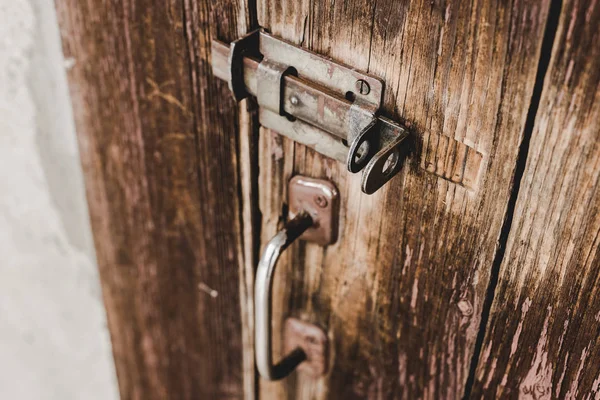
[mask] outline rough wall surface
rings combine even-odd
[[[54,8],[52,0],[0,0],[0,347],[0,399],[116,399],[118,395],[105,314],[99,286],[75,136],[64,71],[69,65],[69,60],[63,60]]]

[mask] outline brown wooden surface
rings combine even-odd
[[[75,61],[69,76],[103,291],[111,334],[121,395],[123,399],[241,398],[244,390],[251,398],[255,382],[242,386],[242,374],[252,375],[247,360],[242,360],[242,335],[239,291],[244,285],[238,278],[239,268],[244,262],[241,192],[237,114],[226,85],[211,78],[209,55],[211,38],[217,36],[223,40],[232,40],[245,30],[253,15],[244,2],[232,1],[153,1],[147,0],[101,1],[57,0],[65,55]]]
[[[296,173],[333,181],[341,192],[340,241],[325,249],[311,244],[295,243],[281,258],[274,288],[274,341],[278,351],[285,317],[293,316],[321,325],[329,336],[331,352],[328,376],[315,380],[296,373],[279,383],[260,382],[259,396],[266,399],[460,398],[464,393],[472,357],[479,355],[471,398],[595,398],[600,396],[600,242],[599,148],[600,124],[600,6],[593,0],[564,0],[538,110],[531,106],[550,1],[392,1],[260,0],[256,1],[128,0],[120,2],[57,0],[65,55],[75,60],[69,76],[103,289],[122,399],[208,398],[254,398],[257,390],[253,357],[252,287],[258,245],[269,240],[286,218],[287,182]],[[349,175],[344,166],[265,129],[257,139],[251,102],[236,108],[224,83],[213,79],[210,69],[210,39],[232,41],[259,23],[277,35],[386,80],[385,115],[411,126],[416,146],[403,172],[373,197],[360,194],[360,175]],[[517,200],[502,264],[495,264],[503,221],[514,196],[513,181],[522,139],[532,134]],[[474,349],[489,283],[496,291],[480,355]],[[528,112],[538,111],[533,130],[525,128]]]
[[[420,143],[408,166],[387,187],[371,197],[360,193],[359,175],[350,175],[342,165],[266,130],[260,134],[260,205],[263,216],[262,242],[271,238],[285,214],[286,183],[295,173],[332,180],[341,191],[341,236],[338,243],[325,249],[311,244],[295,244],[280,261],[275,282],[274,321],[275,349],[278,345],[285,316],[296,316],[318,324],[328,332],[332,351],[329,375],[316,381],[296,374],[279,383],[260,382],[260,398],[342,398],[460,398],[464,391],[493,260],[509,198],[516,161],[534,85],[549,2],[455,1],[315,1],[259,0],[258,22],[276,35],[383,78],[386,83],[385,110],[387,115],[411,126]],[[460,174],[468,170],[466,183]]]
[[[600,35],[600,5],[597,1],[581,0],[564,0],[553,49],[532,137],[528,156],[505,256],[501,268],[487,332],[478,366],[473,398],[572,399],[600,399]]]

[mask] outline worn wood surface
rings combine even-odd
[[[506,251],[500,272],[487,332],[478,366],[473,398],[574,399],[600,399],[600,96],[600,3],[592,0],[564,0],[549,67],[546,77]]]
[[[211,79],[209,44],[212,37],[233,41],[245,29],[253,16],[243,1],[152,1],[148,0],[100,1],[57,0],[65,56],[74,60],[69,76],[104,298],[107,312],[122,399],[211,398],[241,398],[244,391],[252,397],[254,382],[242,386],[242,374],[253,376],[253,364],[242,357],[242,335],[239,291],[246,285],[237,278],[244,261],[241,192],[237,112],[224,83]]]
[[[550,1],[380,1],[262,0],[257,1],[131,0],[116,2],[57,0],[65,56],[74,59],[69,75],[103,290],[122,398],[254,398],[256,387],[253,353],[252,290],[258,238],[264,245],[286,218],[287,181],[296,173],[331,180],[339,187],[342,203],[339,242],[325,249],[304,242],[293,245],[280,260],[274,290],[274,340],[279,350],[284,318],[292,315],[320,325],[328,333],[332,349],[328,376],[315,380],[297,373],[279,383],[260,382],[260,398],[433,398],[460,398],[464,392],[498,242],[513,187],[515,168],[533,90]],[[471,394],[473,398],[596,398],[600,397],[599,199],[600,35],[600,7],[595,0],[564,0],[503,262]],[[343,165],[264,129],[256,143],[251,102],[236,108],[224,83],[211,78],[210,39],[232,41],[258,23],[274,34],[383,78],[386,83],[385,114],[410,126],[416,143],[406,167],[387,187],[371,197],[360,193],[359,175],[350,175]]]
[[[299,317],[323,326],[331,341],[330,374],[316,381],[296,373],[281,383],[260,382],[260,398],[410,398],[460,398],[463,394],[497,242],[505,213],[537,68],[540,49],[549,2],[455,1],[315,1],[259,0],[258,22],[276,35],[386,79],[385,114],[411,126],[418,145],[407,167],[384,189],[372,196],[361,195],[358,175],[352,177],[342,165],[266,130],[260,133],[260,205],[263,216],[262,242],[270,239],[285,216],[286,186],[289,178],[297,173],[332,180],[341,192],[341,235],[338,243],[325,249],[311,244],[295,244],[280,261],[275,282],[274,321],[275,348],[280,345],[282,322],[286,316]],[[467,170],[467,183],[460,174]]]

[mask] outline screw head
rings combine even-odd
[[[290,99],[291,104],[295,106],[299,104],[299,100],[297,96],[293,95],[295,96],[291,96]]]
[[[363,95],[366,95],[370,93],[370,87],[368,83],[364,80],[362,79],[360,79],[356,81],[355,86],[358,92]]]
[[[321,208],[323,208],[327,207],[328,203],[327,199],[322,195],[316,195],[314,199],[315,204]]]

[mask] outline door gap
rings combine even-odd
[[[517,200],[527,161],[530,143],[541,98],[544,82],[550,62],[555,38],[558,27],[562,5],[562,0],[551,0],[547,21],[543,36],[541,49],[535,81],[521,144],[519,148],[512,187],[498,243],[498,247],[491,267],[490,280],[488,285],[481,315],[481,319],[475,344],[474,352],[471,360],[468,377],[465,385],[464,400],[469,399],[475,382],[475,376],[483,344],[500,271],[500,267],[504,257],[509,234],[511,229]]]
[[[250,198],[246,198],[246,194],[240,189],[240,196],[242,202],[246,201],[250,202],[249,208],[250,208],[251,219],[250,223],[252,234],[248,237],[244,237],[242,241],[244,248],[249,247],[252,259],[251,263],[253,267],[252,274],[252,282],[254,282],[254,276],[259,259],[261,247],[260,239],[262,232],[262,213],[260,209],[259,163],[260,157],[259,151],[260,147],[260,126],[258,118],[258,106],[253,99],[249,98],[245,102],[246,109],[238,111],[238,118],[244,111],[247,115],[250,126],[246,129],[239,129],[240,134],[248,135],[248,159],[251,165],[239,165],[238,170],[240,178],[242,177],[240,169],[245,167],[249,169],[250,182],[248,182],[250,193]],[[258,0],[247,0],[247,32],[250,32],[260,27],[258,21]],[[253,395],[250,399],[248,394],[244,396],[246,400],[253,400],[260,399],[260,385],[259,376],[255,366],[251,384],[253,391]],[[252,359],[254,359],[254,344],[252,344]],[[245,377],[242,377],[243,385],[246,386]],[[241,204],[242,209],[239,216],[243,216],[243,205]],[[254,301],[253,293],[251,291],[252,301]],[[249,317],[254,319],[254,314]],[[246,326],[241,329],[248,329]],[[241,351],[246,352],[245,348]],[[244,221],[241,221],[243,227]],[[240,279],[244,279],[243,275]]]

